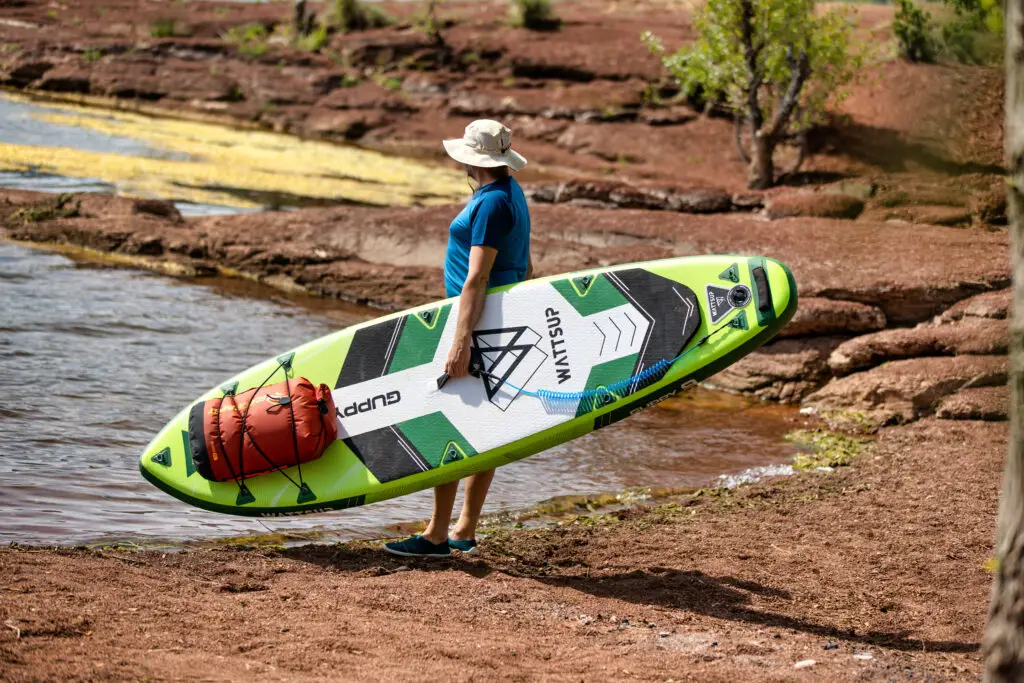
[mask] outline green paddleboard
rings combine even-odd
[[[297,515],[358,506],[415,492],[523,458],[613,423],[698,383],[766,342],[793,316],[797,305],[796,285],[788,268],[769,258],[740,256],[697,256],[616,266],[533,280],[490,291],[472,342],[483,364],[483,374],[438,384],[458,318],[458,299],[437,302],[344,329],[268,359],[208,390],[197,401],[221,396],[227,387],[240,392],[259,385],[277,367],[273,382],[300,376],[332,387],[339,437],[318,460],[301,465],[301,488],[294,468],[246,479],[244,484],[204,480],[191,458],[188,430],[189,404],[146,447],[139,462],[142,475],[160,489],[191,505],[218,512],[248,516]],[[543,400],[530,394],[554,392]]]

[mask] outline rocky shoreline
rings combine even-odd
[[[911,241],[903,224],[798,218],[769,221],[756,214],[710,215],[629,210],[609,211],[566,204],[534,206],[534,260],[539,276],[595,266],[705,253],[757,253],[782,260],[793,268],[801,299],[798,313],[776,340],[710,379],[710,386],[801,405],[818,413],[852,412],[873,425],[909,422],[929,415],[1005,417],[1005,410],[971,410],[970,394],[954,399],[958,392],[993,387],[1005,406],[1010,272],[1007,260],[1008,238],[1004,230],[915,225]],[[407,208],[336,207],[288,212],[183,219],[169,203],[80,194],[73,202],[77,216],[54,217],[58,198],[27,192],[0,192],[1,234],[15,240],[72,244],[147,260],[180,275],[241,274],[281,288],[395,311],[443,297],[440,268],[445,246],[445,228],[458,206]],[[959,410],[940,410],[940,405],[956,400]]]

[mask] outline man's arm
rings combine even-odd
[[[532,279],[534,271],[532,259],[532,253],[528,253],[528,263],[525,275],[526,280]]]
[[[495,248],[484,246],[473,246],[470,250],[468,274],[459,299],[459,316],[454,339],[445,367],[445,372],[452,378],[459,378],[468,374],[472,333],[480,319],[484,307],[486,291],[491,271],[498,252]]]

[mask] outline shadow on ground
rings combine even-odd
[[[714,578],[699,571],[683,571],[661,567],[598,577],[556,576],[536,577],[543,584],[570,588],[599,597],[616,599],[634,603],[688,611],[718,619],[750,623],[769,628],[794,630],[821,637],[904,651],[973,652],[980,648],[977,642],[933,641],[909,637],[909,631],[893,632],[874,631],[860,632],[842,629],[803,618],[749,607],[751,594],[790,600],[789,592],[728,576]]]
[[[923,169],[952,176],[971,174],[1004,174],[1005,170],[1001,165],[957,160],[946,155],[942,149],[942,141],[937,140],[932,144],[909,140],[900,131],[853,122],[837,128],[825,128],[817,130],[811,137],[811,149],[816,152],[828,148],[841,150],[841,156],[878,168],[886,172],[896,173]]]
[[[750,606],[751,594],[783,600],[791,599],[790,592],[729,576],[713,577],[698,571],[656,567],[594,577],[559,575],[550,568],[520,567],[511,566],[499,558],[472,558],[455,554],[451,559],[431,559],[401,558],[388,555],[375,545],[338,546],[305,546],[281,551],[282,556],[336,570],[370,576],[379,576],[407,571],[460,571],[479,579],[497,571],[513,577],[530,579],[548,586],[572,589],[598,597],[689,612],[717,619],[747,623],[769,628],[794,630],[821,637],[902,651],[925,651],[958,653],[975,652],[980,648],[978,642],[936,641],[910,637],[909,631],[888,632],[880,631],[859,632],[842,629],[806,618],[757,609]]]

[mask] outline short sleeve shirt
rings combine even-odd
[[[449,227],[449,238],[445,262],[445,284],[447,297],[460,295],[468,274],[470,250],[472,246],[485,246],[494,248],[498,252],[490,275],[489,288],[524,281],[529,261],[530,235],[530,217],[524,193],[516,180],[509,177],[480,187]]]

